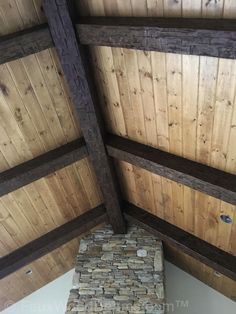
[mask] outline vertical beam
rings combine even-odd
[[[126,228],[121,210],[119,197],[117,191],[110,163],[103,140],[102,133],[92,95],[90,89],[81,53],[81,48],[78,44],[73,24],[69,12],[68,2],[65,0],[43,0],[44,8],[48,21],[52,37],[58,53],[59,57],[72,97],[76,110],[80,124],[95,171],[104,197],[104,201],[110,221],[115,233],[124,233]]]

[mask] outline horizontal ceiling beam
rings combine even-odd
[[[44,50],[53,46],[53,42],[47,24],[41,25],[11,34],[0,37],[0,64],[1,64],[15,60]]]
[[[88,156],[88,152],[83,139],[79,139],[74,141],[55,149],[35,158],[3,172],[0,175],[0,197],[15,190],[33,182],[54,172]]]
[[[161,18],[139,17],[89,17],[84,18],[80,18],[79,24],[76,25],[78,36],[81,44],[90,45],[119,47],[155,51],[184,54],[193,55],[200,55],[225,58],[236,58],[236,20],[181,18]]]
[[[235,20],[201,19],[172,18],[128,17],[115,17],[111,18],[107,17],[82,17],[76,27],[80,43],[86,45],[93,45],[119,47],[168,52],[184,54],[202,55],[226,58],[236,58],[236,24]],[[0,64],[8,62],[36,53],[54,46],[53,40],[47,24],[43,24],[18,32],[0,37]]]
[[[111,18],[107,17],[85,17],[80,19],[79,23],[76,25],[77,33],[80,43],[86,45],[94,45],[118,47],[167,52],[184,54],[201,55],[226,58],[236,58],[236,20],[230,19],[216,19],[174,18],[126,17],[115,17]],[[44,24],[15,33],[0,37],[0,64],[18,59],[54,46],[54,43],[47,24]]]
[[[48,233],[24,246],[5,256],[0,259],[0,279],[4,278],[12,273],[34,261],[39,258],[49,253],[59,247],[84,233],[89,231],[96,226],[107,221],[107,217],[105,207],[101,205],[85,213],[71,221],[53,230]]]
[[[132,141],[115,135],[109,135],[106,142],[107,146],[108,154],[113,157],[120,160],[125,161],[131,164],[147,170],[151,172],[177,182],[204,193],[232,204],[236,206],[236,175],[231,174],[178,156],[160,150],[155,148]]]
[[[173,225],[161,219],[134,205],[129,203],[124,203],[124,210],[125,216],[128,221],[136,224],[140,226],[158,237],[162,240],[177,248],[220,273],[236,281],[236,257],[220,249]]]

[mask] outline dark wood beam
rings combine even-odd
[[[76,27],[79,38],[81,44],[88,45],[96,45],[139,49],[187,54],[204,55],[217,57],[232,58],[236,58],[236,45],[235,41],[236,37],[236,20],[198,19],[175,18],[125,17],[87,17],[80,19]],[[52,38],[47,24],[43,24],[18,32],[0,37],[0,64],[8,62],[36,53],[54,46]]]
[[[0,37],[0,64],[12,61],[44,50],[53,46],[53,42],[47,24],[43,24],[38,26],[15,33],[8,35]]]
[[[107,139],[107,149],[109,155],[117,159],[125,161],[133,165],[140,167],[149,171],[177,182],[209,195],[227,202],[236,205],[236,175],[231,174],[178,156],[123,138],[111,134]]]
[[[64,0],[43,0],[44,10],[48,19],[50,29],[59,57],[74,103],[80,124],[95,171],[99,183],[103,194],[105,204],[113,229],[117,233],[124,233],[126,229],[125,224],[121,210],[120,202],[114,177],[111,167],[109,158],[107,155],[103,139],[102,131],[94,100],[91,91],[89,82],[92,81],[85,70],[81,47],[78,46],[76,35],[69,12],[68,1]]]
[[[227,58],[236,58],[236,45],[235,41],[236,37],[236,20],[199,19],[173,18],[165,18],[115,17],[111,18],[107,17],[87,17],[81,18],[76,26],[78,35],[81,44],[88,45],[96,45],[139,49],[187,54],[203,55]],[[43,24],[15,33],[0,37],[0,64],[8,62],[36,53],[54,46],[52,38],[47,24]]]
[[[161,219],[134,205],[129,203],[125,203],[124,208],[125,216],[128,221],[136,224],[140,226],[158,237],[165,242],[170,244],[175,247],[179,249],[220,273],[236,281],[236,257],[220,249],[173,225]]]
[[[69,165],[88,156],[88,153],[83,139],[79,139],[72,142],[61,147],[57,148],[42,155],[15,167],[5,171],[0,174],[0,196],[4,195],[33,182],[43,177]]]
[[[114,17],[110,18],[106,17],[87,17],[80,20],[76,27],[80,42],[86,45],[109,46],[166,52],[193,55],[201,55],[226,58],[236,58],[236,20],[209,19],[179,18],[171,18],[129,17]]]
[[[107,221],[107,216],[104,205],[101,205],[89,211],[69,222],[55,229],[35,240],[24,246],[5,256],[0,259],[0,279],[4,278],[12,273],[34,261],[39,258],[47,254],[66,243],[84,233],[89,231],[96,226]]]

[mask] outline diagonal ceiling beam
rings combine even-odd
[[[236,175],[231,174],[181,157],[162,151],[158,149],[129,140],[115,135],[110,135],[107,139],[107,149],[109,155],[117,159],[125,161],[133,165],[140,167],[149,171],[177,182],[209,195],[227,202],[236,205]]]
[[[103,139],[102,130],[96,110],[85,70],[84,63],[81,54],[81,50],[78,45],[76,36],[69,12],[68,3],[66,0],[44,0],[44,8],[48,21],[52,37],[57,50],[62,67],[68,84],[78,117],[80,124],[94,168],[96,174],[102,191],[109,218],[115,232],[120,233],[126,232],[125,223],[122,214],[120,204],[120,200],[117,191],[117,187],[111,167],[109,158],[107,155]]]
[[[182,18],[161,18],[139,17],[87,17],[80,20],[77,26],[78,35],[81,43],[86,45],[107,46],[127,48],[156,51],[193,55],[201,55],[226,58],[236,58],[236,20]]]
[[[218,248],[171,224],[161,219],[134,205],[129,203],[125,203],[124,208],[125,216],[127,220],[134,223],[138,225],[157,236],[162,240],[177,248],[220,273],[236,281],[236,257]]]
[[[74,141],[55,149],[35,158],[3,172],[0,175],[0,197],[15,190],[33,182],[54,172],[88,156],[87,148],[83,139],[79,139]]]
[[[0,280],[37,259],[45,255],[73,239],[84,233],[89,231],[96,226],[107,221],[107,217],[105,207],[101,205],[85,213],[71,221],[55,229],[35,240],[24,246],[5,256],[0,259]]]

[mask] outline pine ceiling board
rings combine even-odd
[[[236,2],[233,0],[225,0],[224,3],[224,9],[223,14],[224,18],[235,18],[236,6]]]
[[[54,51],[50,49],[0,66],[0,119],[1,123],[0,150],[2,158],[0,169],[2,171],[15,166],[23,162],[69,142],[81,136],[77,121],[73,112],[71,100],[65,84],[61,68]]]
[[[182,269],[197,278],[201,281],[210,286],[221,293],[235,301],[236,301],[236,282],[216,272],[209,267],[205,265],[193,258],[187,255],[173,247],[164,243],[164,251],[166,256],[169,261]]]
[[[202,17],[213,18],[221,18],[223,14],[224,4],[225,1],[223,0],[214,1],[202,0]]]
[[[2,136],[0,136],[0,171],[3,171],[46,152],[69,142],[81,136],[81,134],[64,78],[56,53],[54,49],[49,49],[41,52],[0,66],[0,131]],[[8,0],[0,2],[1,35],[5,35],[40,24],[45,23],[46,19],[43,12],[41,0]]]
[[[43,23],[46,21],[42,8],[42,0],[5,0],[0,2],[0,14],[1,26],[0,35],[4,35],[16,32],[21,30],[27,28]]]
[[[86,158],[62,169],[50,175],[0,198],[0,219],[2,246],[0,246],[1,252],[1,256],[5,255],[24,245],[63,224],[77,217],[86,211],[101,204],[102,200],[101,194],[99,190],[93,170],[88,158]]]
[[[77,238],[64,245],[41,258],[26,266],[17,271],[1,280],[0,287],[0,311],[23,298],[60,276],[74,267],[75,263],[75,257],[77,253],[79,246],[79,239],[81,238]],[[26,272],[32,270],[32,275],[27,275]]]
[[[105,76],[109,85],[114,79],[114,71],[118,80],[114,82],[120,89],[120,100],[117,96],[118,101],[114,103],[114,92],[111,96],[107,88],[103,87],[101,101],[102,105],[105,101],[108,130],[118,135],[127,136],[132,139],[188,158],[232,173],[236,173],[235,162],[235,146],[233,142],[235,131],[235,111],[236,61],[206,57],[184,56],[152,52],[151,57],[152,68],[150,72],[150,59],[148,54],[132,50],[113,48],[113,64],[110,71],[103,65],[107,60],[107,50],[112,48],[101,47],[93,49],[96,70],[100,72],[100,77]],[[114,56],[114,50],[124,58],[119,63]],[[137,65],[141,58],[143,60],[139,67]],[[117,114],[117,107],[123,109]],[[102,54],[105,61],[100,62]],[[96,57],[97,51],[100,54]],[[124,64],[127,70],[124,71]],[[138,53],[139,58],[135,57]]]

